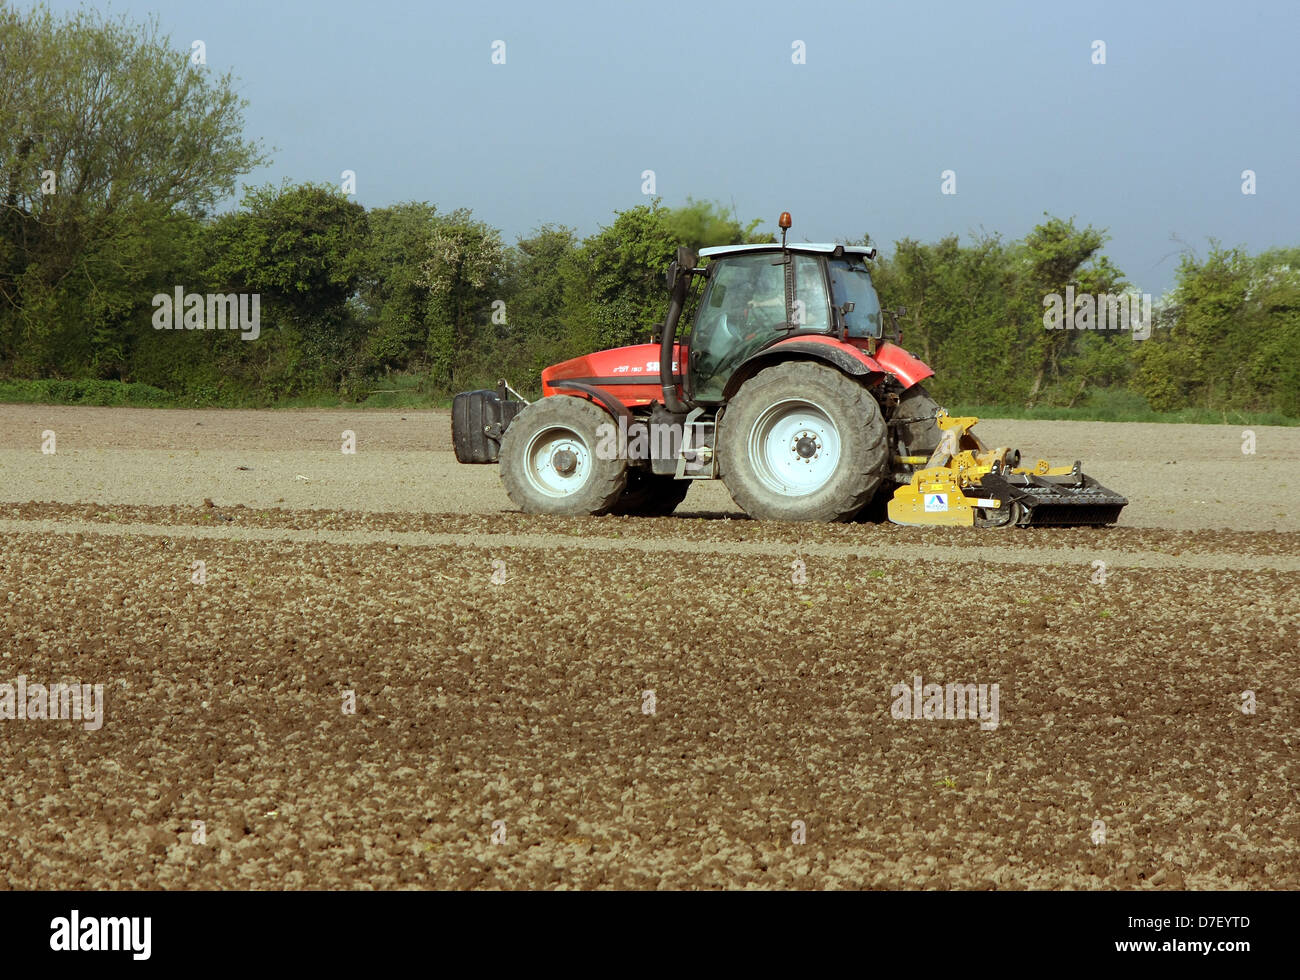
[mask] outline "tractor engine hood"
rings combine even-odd
[[[543,395],[572,394],[594,397],[615,415],[623,414],[616,404],[627,408],[644,407],[661,397],[660,360],[660,343],[647,343],[599,351],[574,358],[548,367],[541,374]],[[680,365],[683,347],[674,343],[672,350],[671,375],[675,384],[681,384]],[[596,395],[599,390],[605,397]]]

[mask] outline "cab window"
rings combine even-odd
[[[784,266],[779,254],[768,253],[719,259],[701,303],[691,342],[691,356],[694,362],[694,398],[703,401],[718,401],[735,367],[778,335],[787,332],[784,287]]]
[[[826,294],[826,286],[820,258],[814,255],[796,254],[794,258],[796,296],[795,313],[798,330],[824,332],[829,328],[829,311]]]
[[[879,338],[882,332],[879,301],[866,265],[861,259],[847,257],[840,259],[833,259],[828,263],[834,304],[840,308],[846,303],[853,303],[853,310],[844,317],[848,336],[862,338]]]

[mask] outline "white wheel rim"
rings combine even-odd
[[[757,478],[768,490],[783,496],[803,496],[818,491],[831,480],[839,467],[842,451],[839,431],[827,412],[811,401],[790,399],[773,404],[760,415],[751,430],[748,442],[749,457]]]
[[[566,497],[580,490],[590,477],[592,469],[592,455],[585,441],[573,430],[560,426],[552,426],[541,430],[532,436],[525,450],[525,472],[532,487],[544,495],[556,498]]]

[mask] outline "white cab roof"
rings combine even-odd
[[[845,253],[874,256],[877,250],[872,246],[849,245],[841,245],[833,243],[790,243],[785,247],[791,251],[798,252],[828,254],[841,247]],[[770,251],[781,251],[781,245],[776,243],[763,243],[708,247],[700,250],[698,254],[702,258],[747,252]]]

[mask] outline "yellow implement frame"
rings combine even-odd
[[[942,434],[934,453],[913,473],[909,482],[898,489],[888,503],[888,517],[893,523],[922,526],[973,526],[979,509],[996,509],[1002,507],[1002,500],[980,496],[978,487],[982,477],[988,474],[996,462],[1014,472],[1044,476],[1070,474],[1073,467],[1053,467],[1045,460],[1038,460],[1034,467],[1015,467],[1019,460],[1018,453],[1004,447],[988,449],[971,430],[978,421],[978,417],[951,417],[942,409],[935,420]],[[914,462],[917,457],[899,457],[899,462]]]

